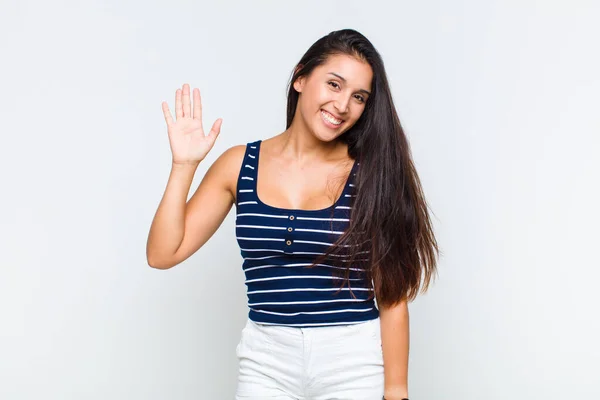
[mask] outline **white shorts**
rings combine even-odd
[[[310,400],[374,400],[382,398],[384,390],[384,380],[383,357],[381,343],[380,318],[356,324],[321,327],[301,328],[259,324],[248,319],[236,350],[239,366],[236,400]]]

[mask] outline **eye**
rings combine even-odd
[[[355,97],[358,101],[359,100],[360,103],[364,103],[365,101],[364,97],[360,95],[356,95]]]
[[[332,81],[330,81],[327,83],[337,89],[338,87],[339,89],[339,85],[336,82]]]

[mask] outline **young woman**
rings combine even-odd
[[[295,67],[288,92],[286,130],[276,136],[229,148],[211,165],[193,196],[186,202],[194,172],[213,146],[223,122],[218,118],[207,135],[203,132],[200,91],[193,89],[193,105],[188,84],[176,90],[175,119],[164,101],[162,106],[167,125],[172,155],[172,168],[166,189],[150,228],[147,246],[147,261],[153,268],[168,269],[183,261],[206,243],[235,204],[237,241],[240,246],[247,288],[249,315],[236,351],[240,363],[236,399],[379,399],[398,400],[408,398],[409,321],[407,303],[426,290],[435,275],[438,250],[422,188],[412,160],[410,148],[396,113],[381,56],[365,36],[348,28],[328,34],[313,44]]]

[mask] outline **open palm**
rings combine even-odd
[[[214,123],[208,135],[205,135],[202,125],[202,109],[200,93],[198,88],[193,89],[193,109],[190,97],[190,85],[184,84],[182,89],[177,89],[175,105],[176,120],[173,119],[167,103],[162,101],[162,109],[167,125],[170,145],[173,158],[173,163],[182,164],[191,164],[198,163],[204,159],[213,146],[220,132],[222,119],[217,119]]]

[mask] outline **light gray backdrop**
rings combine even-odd
[[[0,200],[0,399],[144,400],[233,399],[237,369],[235,349],[247,313],[240,254],[235,239],[233,210],[214,237],[188,261],[166,272],[149,268],[144,257],[147,232],[169,175],[170,153],[160,102],[166,99],[173,109],[175,90],[186,82],[202,90],[206,128],[218,117],[224,118],[221,136],[196,176],[194,189],[210,163],[228,147],[275,135],[285,128],[285,87],[294,64],[314,41],[331,30],[353,27],[371,39],[384,58],[401,120],[411,141],[416,163],[429,201],[443,254],[439,278],[429,293],[411,304],[410,393],[416,400],[600,399],[598,247],[600,164],[598,160],[600,61],[598,49],[600,7],[596,1],[473,0],[449,1],[249,1],[229,2],[185,1],[3,1],[0,14],[0,170],[2,186]]]

